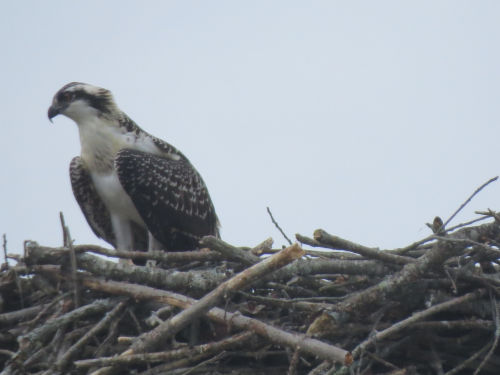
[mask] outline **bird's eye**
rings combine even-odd
[[[73,97],[73,93],[68,91],[64,91],[66,92],[61,92],[58,96],[58,101],[61,102],[69,102]]]

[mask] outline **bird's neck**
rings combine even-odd
[[[95,117],[78,122],[81,147],[81,156],[90,170],[94,172],[101,173],[112,172],[114,165],[114,159],[118,151],[127,145],[126,140],[122,131],[107,119]]]

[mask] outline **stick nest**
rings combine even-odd
[[[16,266],[3,264],[0,278],[0,374],[334,374],[499,374],[500,302],[496,301],[500,285],[500,221],[494,212],[482,213],[491,221],[484,224],[472,223],[445,230],[438,217],[431,226],[433,232],[429,237],[400,249],[384,250],[366,247],[319,230],[311,238],[297,235],[299,243],[283,249],[273,249],[270,239],[253,248],[237,248],[211,236],[201,240],[201,250],[184,252],[125,252],[88,245],[73,245],[65,226],[65,247],[51,248],[27,241],[22,258],[18,256]],[[303,250],[304,245],[323,249]]]

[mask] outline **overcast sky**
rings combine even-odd
[[[75,242],[103,244],[92,234],[72,194],[68,173],[69,160],[81,152],[76,124],[60,115],[50,125],[46,112],[56,91],[70,81],[81,81],[111,89],[120,108],[146,130],[180,148],[204,177],[221,221],[223,239],[236,245],[252,246],[272,235],[277,246],[286,243],[268,218],[267,205],[290,237],[297,232],[309,236],[318,228],[369,246],[400,247],[429,234],[425,224],[438,214],[445,220],[477,186],[500,173],[500,48],[500,1],[185,1],[2,1],[0,12],[1,129],[0,146],[0,233],[7,233],[9,252],[20,252],[24,240],[30,239],[49,246],[61,245],[59,211],[63,212]],[[500,182],[487,187],[453,223],[475,218],[474,210],[500,209]]]

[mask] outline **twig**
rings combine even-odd
[[[250,375],[254,372],[307,374],[364,375],[371,373],[432,373],[442,375],[447,371],[484,375],[496,375],[499,361],[500,321],[499,316],[500,302],[500,215],[489,209],[483,223],[451,227],[441,236],[434,234],[411,249],[382,250],[331,236],[329,245],[355,249],[361,252],[331,250],[318,240],[306,238],[312,245],[328,248],[311,250],[304,256],[270,274],[258,277],[249,288],[243,281],[241,288],[230,288],[205,306],[197,300],[245,269],[280,251],[265,242],[256,247],[237,247],[218,241],[200,251],[181,253],[160,251],[144,253],[110,250],[91,245],[72,246],[78,265],[71,267],[70,243],[66,240],[66,247],[52,248],[40,246],[33,242],[25,244],[25,258],[18,258],[18,265],[0,268],[0,320],[4,319],[0,333],[0,347],[15,351],[19,346],[15,339],[42,329],[46,333],[31,342],[19,340],[20,348],[16,353],[0,353],[0,375],[32,374],[49,375],[69,372],[115,375],[130,371],[145,375],[180,375],[188,371],[193,375],[211,372]],[[155,360],[146,353],[121,356],[117,355],[131,346],[139,335],[158,325],[197,304],[201,310],[207,309],[198,328],[203,345],[216,345],[231,335],[245,333],[255,336],[238,349],[233,346],[208,354],[192,353],[186,343],[190,338],[187,330],[160,344],[156,350],[163,350],[164,360]],[[82,305],[91,304],[98,298],[130,297],[126,307],[96,335],[91,332],[114,306],[68,319],[67,313],[72,315],[75,273],[78,278]],[[176,259],[175,267],[170,260],[166,271],[160,267],[150,268],[120,264],[90,254],[95,249],[115,257],[134,258],[134,254],[161,259]],[[338,363],[349,364],[353,357],[341,347],[352,349],[372,338],[372,343],[356,354],[354,366],[339,368]],[[484,296],[459,304],[465,293],[490,291],[491,302]],[[90,358],[97,360],[102,358],[105,362],[76,368],[74,361]],[[150,311],[159,311],[163,305],[169,308],[150,324]],[[391,259],[377,259],[380,253],[397,256]],[[438,312],[446,303],[457,304]],[[433,229],[439,229],[443,224],[436,221]],[[41,310],[27,310],[40,305]],[[92,336],[77,344],[86,335]],[[136,362],[124,363],[134,357]],[[27,309],[22,311],[22,299]]]
[[[331,251],[331,248],[324,244],[314,239],[302,235],[297,233],[295,236],[296,240],[300,242],[301,244],[305,244],[314,247],[319,247],[323,248],[328,249],[323,251],[305,250],[306,255],[310,255],[320,257],[331,258],[345,260],[362,260],[366,258],[358,254],[353,254],[349,252],[343,251]]]
[[[488,350],[492,344],[492,342],[488,342],[485,346],[483,346],[480,350],[476,352],[464,361],[457,366],[450,370],[445,373],[444,375],[452,375],[456,374],[464,369],[470,364],[475,361],[478,357]]]
[[[120,316],[112,321],[108,329],[108,333],[106,337],[102,340],[97,348],[94,353],[94,359],[102,356],[109,351],[109,348],[114,342],[118,342],[117,337],[119,333],[118,330],[119,324],[126,315],[128,313],[123,311]]]
[[[361,292],[354,294],[342,302],[336,305],[336,311],[354,314],[369,306],[373,308],[385,303],[387,297],[398,290],[403,286],[415,281],[426,272],[434,268],[439,267],[450,257],[460,253],[460,252],[469,245],[459,242],[438,241],[433,245],[432,249],[429,250],[415,262],[406,265],[399,271],[393,274],[377,284],[367,288]],[[473,227],[463,228],[447,237],[456,238],[483,237],[495,240],[500,234],[498,230],[498,224],[494,223],[491,223]]]
[[[5,326],[13,323],[26,320],[31,318],[37,315],[40,311],[44,309],[47,305],[37,305],[39,306],[34,306],[10,312],[0,314],[0,324]]]
[[[173,313],[175,308],[172,306],[168,305],[162,307],[156,311],[152,311],[150,316],[146,319],[145,320],[146,324],[152,327],[156,326],[164,321],[164,316],[169,315],[167,316],[171,316]]]
[[[405,247],[396,249],[390,251],[401,255],[406,253],[422,245],[431,241],[437,239],[434,233],[428,236]],[[486,216],[474,219],[467,222],[461,223],[451,227],[444,232],[446,233],[450,233],[458,229],[468,226],[477,222],[485,220],[489,218],[489,216]],[[475,212],[478,213],[480,212]]]
[[[4,349],[0,349],[0,355],[3,355],[11,358],[15,356],[15,352],[13,352],[9,350]]]
[[[254,337],[253,332],[243,332],[216,342],[190,347],[160,352],[151,353],[135,354],[80,360],[75,361],[75,366],[80,369],[84,369],[96,366],[102,367],[105,366],[127,366],[145,363],[168,362],[185,357],[192,357],[201,354],[211,355],[223,350],[241,347]]]
[[[74,246],[76,253],[86,252],[90,252],[117,258],[131,259],[144,260],[144,261],[151,260],[164,263],[170,266],[175,264],[192,262],[196,261],[200,261],[204,262],[209,261],[218,261],[223,259],[221,255],[217,252],[202,251],[184,251],[180,252],[150,251],[146,252],[142,251],[130,251],[110,249],[95,245],[78,245]]]
[[[300,355],[300,346],[298,346],[294,351],[294,352],[291,359],[290,358],[288,372],[287,370],[287,375],[296,375],[297,371],[297,367]]]
[[[5,232],[3,235],[3,249],[5,264],[6,269],[9,269],[9,266],[7,252],[7,240]]]
[[[335,346],[327,344],[318,340],[306,337],[301,334],[296,334],[285,331],[255,319],[214,307],[205,314],[210,319],[225,324],[229,324],[233,327],[241,329],[249,329],[261,336],[274,343],[295,349],[297,345],[300,345],[303,352],[311,354],[325,360],[351,364],[352,358],[348,352]],[[186,308],[195,303],[194,299],[174,293],[145,286],[127,283],[111,281],[104,281],[88,276],[82,276],[81,280],[83,284],[89,288],[113,294],[126,295],[138,300],[154,300],[182,308]]]
[[[204,353],[200,354],[190,357],[186,357],[170,362],[160,365],[145,371],[139,373],[138,375],[155,375],[162,374],[162,375],[166,374],[171,375],[169,374],[174,374],[178,375],[180,373],[174,370],[179,370],[183,372],[187,371],[186,367],[193,364],[203,360],[206,356]]]
[[[227,278],[227,273],[215,268],[203,271],[193,271],[181,272],[174,270],[164,270],[160,268],[144,267],[109,261],[93,255],[92,254],[76,254],[79,268],[88,271],[95,275],[107,277],[117,280],[124,280],[178,291],[205,292],[214,288]],[[68,258],[68,251],[63,249],[43,247],[36,245],[26,246],[26,255],[24,259],[27,264],[64,264]]]
[[[277,222],[276,221],[273,216],[269,207],[266,207],[268,213],[273,223],[290,245],[292,245],[292,242],[284,232]]]
[[[46,345],[42,347],[36,351],[23,362],[23,367],[28,368],[34,364],[43,362],[43,359],[48,357],[51,349],[53,350],[60,345],[63,340],[64,329],[62,327],[57,329],[51,341]],[[18,355],[16,353],[16,357],[23,357]],[[48,363],[45,367],[49,367]]]
[[[436,347],[432,342],[430,346],[431,352],[431,357],[430,364],[436,373],[436,375],[444,375],[443,364],[443,360],[439,355],[438,350],[437,352]]]
[[[76,308],[80,306],[80,294],[77,276],[77,263],[75,251],[73,247],[73,241],[70,234],[69,229],[65,223],[64,216],[62,212],[60,212],[60,220],[62,228],[64,239],[64,243],[69,249],[71,269],[71,273],[74,293],[74,304]]]
[[[116,305],[113,309],[106,314],[104,318],[82,337],[64,353],[64,354],[57,362],[54,367],[63,372],[66,369],[70,362],[83,348],[95,335],[105,328],[119,315],[121,311],[126,305],[126,301],[122,301]]]
[[[500,251],[482,243],[478,242],[468,238],[462,238],[444,237],[436,235],[435,238],[440,241],[449,242],[462,243],[466,245],[471,245],[479,247],[483,249],[484,250],[500,255]]]
[[[487,292],[483,289],[478,290],[431,307],[423,311],[414,314],[408,318],[396,323],[390,327],[373,335],[368,339],[358,345],[352,352],[354,358],[356,358],[367,348],[375,343],[395,334],[408,327],[412,324],[433,314],[443,311],[460,304],[471,301],[478,298]]]
[[[178,332],[190,322],[200,316],[214,306],[225,296],[251,284],[265,274],[269,274],[298,258],[302,256],[303,252],[299,245],[295,244],[270,257],[266,258],[260,262],[238,274],[220,285],[197,302],[185,310],[162,323],[153,330],[142,335],[137,339],[131,347],[131,353],[137,353],[151,351],[160,343]]]
[[[130,315],[138,334],[142,334],[144,331],[142,328],[140,323],[134,313],[133,311],[134,310],[129,308],[128,310],[127,308],[127,314]]]
[[[187,375],[211,363],[216,362],[223,358],[227,355],[227,351],[221,351],[216,355],[209,359],[200,363],[188,370],[187,370],[181,374],[183,375]]]
[[[492,295],[491,298],[492,308],[492,312],[493,318],[495,322],[495,328],[494,339],[490,349],[475,371],[473,375],[478,375],[483,367],[488,361],[497,347],[500,335],[500,316],[499,305],[494,295]]]
[[[489,219],[491,217],[487,216],[483,216],[463,223],[458,224],[449,228],[449,229],[445,232],[450,233],[456,230],[457,229],[472,225],[472,224]],[[476,211],[475,213],[477,214],[478,212]]]
[[[214,236],[204,236],[200,241],[200,245],[207,247],[220,253],[228,260],[234,260],[240,262],[245,265],[252,265],[257,263],[261,260],[259,257],[252,254],[252,253],[233,246],[219,239]]]
[[[332,363],[328,361],[324,361],[321,363],[308,373],[307,375],[319,375],[324,374],[324,372],[332,366]]]
[[[434,321],[430,321],[418,322],[414,324],[408,328],[413,329],[428,330],[433,332],[445,330],[448,331],[462,331],[467,330],[486,331],[490,331],[496,326],[492,321],[479,319],[469,320],[463,320],[456,320]]]
[[[422,245],[435,240],[434,237],[434,232],[433,234],[428,236],[409,245],[401,248],[397,248],[389,251],[393,253],[401,255],[405,254],[412,250],[419,248]]]
[[[462,203],[458,209],[447,219],[443,225],[442,224],[441,230],[445,230],[446,227],[449,223],[473,198],[476,195],[484,188],[491,183],[497,180],[499,176],[497,176],[490,179],[486,182],[484,183],[473,192],[466,201]]]
[[[40,311],[35,318],[30,321],[26,322],[27,326],[32,327],[34,327],[46,312],[54,306],[60,301],[70,295],[69,291],[56,297],[48,304],[44,306],[43,310]]]
[[[389,362],[382,358],[374,354],[367,351],[364,353],[369,357],[375,361],[380,363],[387,367],[392,369],[395,370],[400,370],[400,368],[399,368],[390,362]]]
[[[336,275],[334,274],[355,275],[387,276],[392,269],[385,264],[378,261],[370,260],[347,260],[325,259],[300,259],[269,276],[267,279],[278,280],[288,280],[293,277],[300,276],[311,276],[317,274],[327,274]]]
[[[267,297],[260,296],[247,293],[243,292],[238,292],[248,300],[254,300],[261,303],[281,308],[288,308],[300,311],[319,312],[323,310],[332,310],[332,304],[320,302],[320,303],[311,302],[307,302],[301,301],[297,299],[283,299]]]
[[[357,253],[371,259],[375,259],[386,262],[398,264],[402,265],[415,262],[415,259],[408,257],[393,254],[373,248],[369,248],[346,240],[339,237],[331,235],[322,229],[317,229],[314,233],[314,239],[323,245],[333,249],[342,250],[346,250]]]
[[[90,304],[83,306],[54,319],[50,320],[43,325],[31,331],[27,334],[18,338],[21,353],[22,352],[31,352],[35,348],[40,347],[44,341],[48,339],[52,333],[56,331],[61,326],[68,323],[79,320],[88,315],[104,311],[114,306],[114,303],[110,300],[98,300]]]
[[[256,246],[251,249],[250,250],[251,253],[257,256],[259,256],[264,253],[270,252],[274,241],[271,237],[270,237],[265,240]]]

